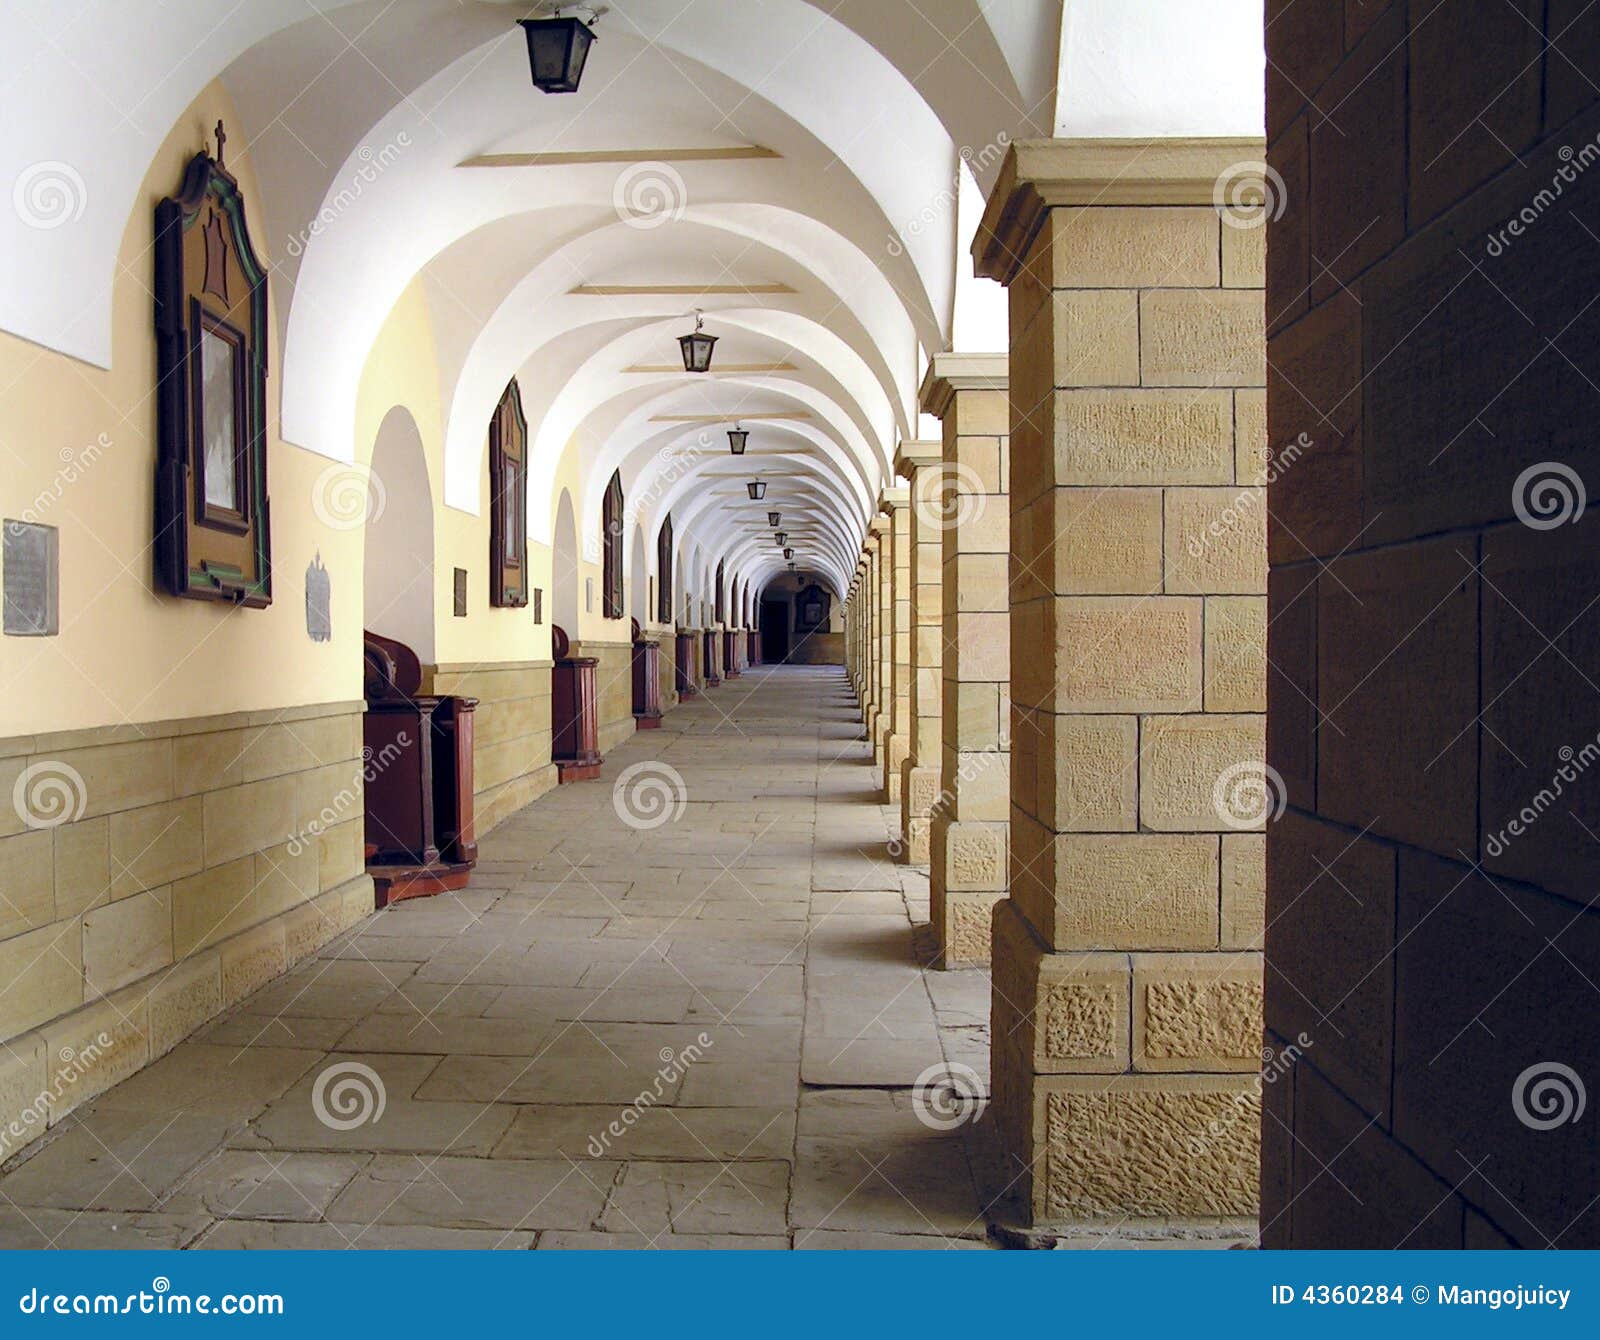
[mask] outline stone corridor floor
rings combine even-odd
[[[851,693],[841,668],[760,668],[666,714],[662,730],[636,734],[607,757],[603,779],[558,788],[485,835],[470,889],[381,911],[136,1075],[71,1115],[0,1174],[0,1246],[265,1248],[976,1247],[987,1245],[966,1139],[973,1103],[922,1102],[918,1081],[946,1069],[979,1085],[987,1074],[988,974],[926,971],[927,877],[888,858],[889,824]]]

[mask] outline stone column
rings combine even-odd
[[[876,518],[869,525],[866,545],[863,596],[863,676],[865,691],[863,706],[863,721],[868,742],[875,741],[879,701],[879,681],[880,659],[878,648],[879,637],[880,603],[878,588],[878,567],[881,527],[877,523],[882,519]]]
[[[910,666],[911,624],[911,570],[909,493],[904,487],[886,489],[879,503],[890,526],[885,536],[888,545],[889,683],[886,706],[889,716],[889,731],[885,740],[881,776],[885,803],[897,807],[901,802],[903,766],[909,753],[911,702]]]
[[[881,770],[892,721],[892,545],[889,520],[881,514],[874,517],[869,528],[873,537],[873,631],[871,657],[873,663],[874,711],[869,738],[872,742],[874,769]]]
[[[1010,302],[1012,741],[1010,898],[995,910],[992,1110],[1031,1224],[1108,1223],[1163,1232],[1188,1223],[1253,1233],[1258,1196],[1262,869],[1263,812],[1274,803],[1264,764],[1264,583],[1262,230],[1248,213],[1213,201],[1260,200],[1262,145],[1250,140],[1018,142],[1009,152],[973,246],[978,272],[1008,285]]]
[[[992,906],[1005,895],[1009,822],[1010,636],[1007,564],[1009,521],[1007,362],[1006,355],[937,354],[931,362],[920,392],[923,411],[942,420],[943,436],[937,484],[941,547],[942,720],[939,789],[930,824],[930,911],[941,967],[988,965]]]
[[[909,496],[911,609],[909,751],[903,766],[901,826],[903,859],[912,865],[929,863],[931,815],[939,793],[941,761],[942,645],[942,597],[943,525],[945,518],[941,442],[907,441],[901,444],[895,460],[896,473],[907,480]]]
[[[864,556],[860,558],[849,588],[845,613],[847,633],[847,664],[848,676],[859,702],[862,696],[861,675],[862,610],[861,590]]]

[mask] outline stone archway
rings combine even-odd
[[[434,611],[434,537],[432,493],[424,449],[419,430],[409,410],[397,404],[383,419],[373,444],[364,553],[363,620],[365,629],[407,644],[425,665],[435,660]]]
[[[563,489],[558,500],[553,537],[553,557],[551,602],[553,623],[574,640],[579,636],[581,570],[574,508],[570,492]]]

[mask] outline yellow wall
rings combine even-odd
[[[238,122],[225,90],[215,81],[182,116],[151,165],[124,234],[115,284],[112,367],[101,369],[0,333],[0,514],[59,527],[61,632],[57,637],[0,639],[0,737],[350,700],[360,697],[364,528],[319,519],[315,503],[335,479],[368,469],[379,426],[392,407],[403,404],[417,425],[427,462],[435,519],[434,603],[435,661],[446,666],[548,660],[555,604],[551,547],[529,541],[532,583],[543,590],[544,622],[536,625],[528,609],[492,609],[488,603],[489,519],[442,506],[445,407],[428,300],[420,280],[406,289],[389,316],[366,362],[353,426],[353,468],[281,441],[278,420],[282,362],[276,319],[269,320],[268,481],[272,507],[273,605],[261,611],[172,598],[155,586],[150,550],[155,462],[155,346],[151,295],[153,211],[157,202],[177,189],[190,156],[207,146],[215,122]],[[627,643],[630,618],[603,618],[602,575],[595,538],[579,536],[578,641]],[[274,259],[256,179],[241,135],[230,142],[227,166],[239,179],[258,255],[270,267]],[[305,571],[317,553],[331,576],[333,640],[316,644],[306,634],[304,606]],[[576,517],[586,514],[576,446],[565,453],[549,496],[529,498],[530,509],[553,509],[563,487],[572,493]],[[469,571],[469,615],[453,615],[453,573],[457,566]],[[487,449],[480,458],[480,497],[488,497]],[[593,608],[584,610],[585,581],[593,582]],[[269,280],[269,303],[283,296]]]
[[[281,442],[278,435],[276,375],[281,368],[274,321],[269,321],[268,485],[272,502],[273,604],[265,610],[239,609],[158,594],[151,555],[155,462],[155,346],[151,295],[153,212],[158,200],[178,189],[186,163],[203,146],[217,120],[238,122],[221,86],[214,82],[179,120],[152,164],[124,233],[113,297],[113,365],[106,371],[0,333],[0,515],[37,520],[60,528],[60,632],[57,637],[0,639],[0,736],[355,699],[360,696],[361,536],[320,523],[310,505],[319,476],[331,462]],[[316,644],[306,635],[304,573],[318,551],[331,576],[333,641]],[[241,136],[230,142],[227,167],[239,178],[258,255],[270,266],[273,239],[266,237],[256,182]]]

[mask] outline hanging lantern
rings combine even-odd
[[[748,430],[742,430],[736,421],[735,428],[727,432],[730,451],[733,455],[744,455],[746,448],[747,440],[749,435]]]
[[[785,559],[792,559],[794,554],[794,548],[786,547],[783,551]]]
[[[788,571],[792,573],[796,572],[796,564],[793,562],[788,562]]]
[[[716,336],[703,333],[703,321],[697,310],[694,332],[679,337],[685,372],[704,373],[709,372]]]
[[[776,527],[780,524],[780,513],[776,511],[771,511],[767,514],[769,526]]]
[[[558,14],[547,18],[518,20],[527,37],[532,82],[545,93],[570,93],[578,90],[590,46],[597,38],[587,23],[575,17],[563,17]]]
[[[767,486],[764,481],[758,479],[747,482],[747,488],[750,499],[755,500],[760,500],[764,498]]]
[[[774,535],[776,543],[780,548],[785,546],[787,542],[786,532],[780,531]]]

